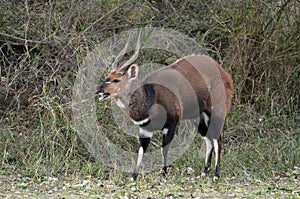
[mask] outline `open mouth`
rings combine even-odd
[[[99,93],[98,95],[99,97],[99,101],[103,101],[110,97],[110,94],[108,93]]]

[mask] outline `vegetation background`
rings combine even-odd
[[[218,197],[225,196],[234,197],[245,196],[262,197],[266,196],[299,198],[300,192],[300,110],[300,0],[230,0],[226,1],[180,0],[127,0],[57,0],[26,0],[22,1],[10,0],[1,0],[0,5],[0,73],[1,77],[0,92],[0,176],[1,197],[36,197],[42,195],[66,197],[77,195],[132,198],[147,197],[188,197],[207,196]],[[71,125],[72,90],[76,75],[87,53],[106,38],[126,30],[146,26],[170,28],[183,33],[195,39],[232,75],[235,87],[232,111],[227,120],[225,129],[222,165],[222,179],[216,183],[198,177],[203,169],[203,159],[199,160],[199,152],[202,141],[200,137],[195,141],[199,144],[189,149],[187,153],[176,162],[167,183],[161,183],[161,178],[157,173],[144,176],[134,183],[126,182],[126,175],[104,166],[88,153]],[[109,104],[99,104],[99,125],[109,129],[107,120],[105,116],[109,115]],[[166,60],[163,52],[156,52],[154,61],[165,64]],[[129,144],[121,133],[118,138],[118,142],[125,145]]]

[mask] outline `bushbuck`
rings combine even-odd
[[[226,115],[230,108],[233,89],[233,85],[231,77],[218,63],[208,56],[204,55],[186,56],[167,66],[162,67],[148,75],[141,83],[137,83],[136,79],[138,75],[138,65],[134,63],[138,56],[141,45],[141,33],[140,31],[137,41],[135,52],[131,58],[119,64],[127,49],[130,42],[132,33],[129,36],[124,48],[116,58],[113,64],[112,70],[108,75],[103,83],[97,89],[97,93],[101,102],[111,97],[123,112],[132,120],[135,125],[139,125],[139,144],[137,161],[133,173],[132,177],[135,181],[138,175],[138,169],[149,144],[154,131],[162,131],[162,137],[163,172],[167,173],[167,157],[169,145],[173,138],[177,127],[180,121],[186,119],[193,119],[197,120],[198,130],[204,138],[206,143],[206,150],[205,167],[202,175],[207,175],[211,162],[213,150],[215,153],[215,164],[214,179],[218,179],[220,175],[219,171],[221,150],[221,134]]]

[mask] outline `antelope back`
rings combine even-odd
[[[230,106],[230,102],[232,95],[232,89],[233,89],[231,77],[227,74],[223,68],[212,59],[210,57],[202,55],[192,56],[183,58],[170,65],[155,71],[146,78],[145,83],[154,83],[160,85],[155,91],[158,98],[165,103],[171,104],[174,100],[174,96],[172,95],[165,94],[167,89],[171,91],[179,102],[178,106],[181,112],[181,118],[184,119],[196,118],[204,110],[210,111],[212,106],[216,106],[222,99],[226,107],[223,106],[220,111],[222,115],[226,115],[227,111]],[[210,100],[213,99],[213,102]]]

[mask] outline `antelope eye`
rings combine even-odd
[[[122,80],[118,79],[115,79],[111,82],[116,83],[118,83]]]

